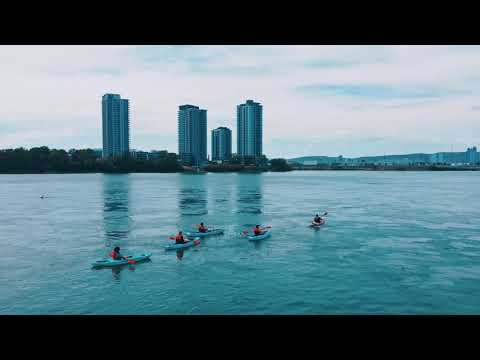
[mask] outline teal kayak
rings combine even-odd
[[[224,230],[222,229],[211,229],[213,230],[208,230],[208,231],[204,233],[200,232],[187,232],[186,235],[187,237],[192,238],[201,238],[213,235],[216,235],[223,234]]]
[[[191,247],[200,244],[200,242],[199,238],[196,238],[192,241],[188,241],[182,244],[177,244],[169,245],[165,246],[165,250],[177,250]]]
[[[124,259],[120,260],[115,260],[107,258],[106,259],[98,260],[91,265],[94,267],[113,267],[128,264],[128,260],[132,260],[136,262],[144,261],[150,258],[152,254],[150,253],[145,253],[140,255],[135,255],[125,256],[129,259],[127,260]]]
[[[253,241],[257,241],[265,239],[270,237],[271,235],[270,231],[265,231],[262,235],[254,236],[247,236],[248,240]]]

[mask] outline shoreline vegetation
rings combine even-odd
[[[380,164],[360,164],[355,166],[338,164],[313,166],[309,165],[289,164],[286,160],[281,158],[268,160],[264,155],[258,158],[233,156],[231,160],[220,164],[211,162],[202,167],[184,166],[179,163],[177,154],[164,151],[158,151],[146,159],[141,159],[130,156],[107,159],[101,158],[101,154],[91,149],[84,149],[78,150],[72,149],[68,151],[53,149],[43,146],[28,150],[23,148],[0,150],[0,174],[53,174],[86,173],[191,173],[197,174],[235,172],[243,173],[286,172],[295,170],[306,171],[453,171],[480,171],[480,166],[453,166],[445,164],[386,165]]]

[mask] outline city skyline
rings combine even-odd
[[[480,90],[477,79],[480,72],[480,46],[473,46],[0,46],[3,106],[0,110],[0,148],[45,146],[53,148],[100,148],[102,143],[101,126],[98,114],[98,100],[103,94],[112,92],[126,95],[133,103],[131,111],[131,148],[177,150],[176,111],[178,104],[196,103],[209,110],[209,129],[226,126],[233,129],[232,138],[237,139],[234,108],[241,99],[256,99],[265,106],[264,153],[269,157],[293,157],[322,154],[333,156],[341,154],[350,157],[383,154],[453,151],[461,151],[478,143],[480,132]]]

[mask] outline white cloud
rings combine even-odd
[[[0,129],[0,148],[44,145],[55,147],[101,146],[101,124],[100,99],[105,92],[115,92],[131,100],[132,147],[176,150],[177,110],[179,104],[192,103],[207,109],[209,129],[222,125],[230,126],[236,135],[235,106],[249,98],[262,102],[264,106],[264,123],[265,151],[268,156],[294,156],[305,151],[297,145],[287,148],[274,145],[282,141],[300,144],[316,154],[334,155],[340,153],[344,155],[364,154],[361,142],[345,151],[346,141],[376,137],[390,139],[377,150],[382,153],[416,143],[432,144],[430,151],[435,152],[439,143],[455,144],[459,147],[476,144],[480,134],[479,113],[475,108],[480,102],[480,89],[477,84],[480,72],[480,47],[408,46],[169,46],[152,47],[108,46],[0,46],[0,94],[1,100]],[[404,89],[433,89],[446,96],[429,99],[344,96],[300,92],[297,88],[310,84],[364,86],[372,84]],[[449,95],[459,91],[462,95]],[[160,141],[154,144],[156,135]]]

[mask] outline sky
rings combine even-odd
[[[116,93],[130,100],[130,148],[146,150],[168,150],[177,153],[177,111],[180,104],[195,104],[208,111],[208,154],[210,150],[210,130],[220,126],[227,126],[233,130],[233,152],[236,152],[236,105],[250,99],[262,103],[264,124],[263,152],[270,158],[318,155],[352,157],[356,156],[447,151],[465,151],[467,146],[480,145],[480,46],[243,46],[0,46],[0,148],[47,146],[51,148],[102,148],[101,96],[106,93]]]

